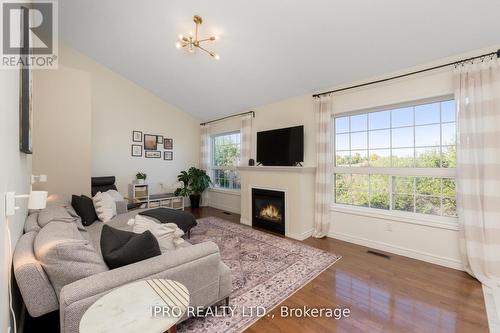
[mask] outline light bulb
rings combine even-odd
[[[220,38],[220,36],[216,35],[214,35],[213,38],[215,40],[219,40]]]
[[[180,39],[178,40],[183,40],[184,36],[181,34],[179,34],[178,38]]]
[[[180,42],[176,42],[175,46],[176,46],[177,49],[180,49],[182,46]]]
[[[221,57],[217,54],[215,54],[214,57],[215,60],[219,60],[220,58]]]

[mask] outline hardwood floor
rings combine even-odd
[[[489,332],[481,284],[463,272],[387,253],[390,259],[367,253],[368,248],[330,238],[320,239],[309,238],[303,243],[343,256],[340,260],[294,294],[273,310],[274,318],[264,316],[245,331],[249,333],[258,332],[432,332]],[[351,311],[350,318],[338,320],[323,318],[280,318],[280,309],[281,305],[291,307],[348,307]],[[228,215],[217,209],[205,207],[192,211],[196,217],[214,216],[238,223],[240,218],[237,214]]]

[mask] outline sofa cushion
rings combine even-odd
[[[79,196],[75,195],[72,195],[72,200],[71,204],[75,211],[81,218],[84,226],[88,226],[95,222],[98,218],[94,206],[92,199],[84,195]]]
[[[84,239],[74,223],[68,223],[55,221],[49,223],[37,233],[34,243],[35,256],[40,262],[51,282],[57,295],[65,285],[86,277],[109,270],[100,255],[94,249],[89,241]]]
[[[31,232],[32,231],[38,232],[41,229],[39,225],[38,224],[38,212],[34,212],[29,215],[28,216],[25,222],[24,227],[24,232],[27,233]]]
[[[157,240],[150,231],[146,231],[141,234],[120,230],[104,225],[102,229],[100,244],[103,258],[110,269],[116,268],[130,264],[162,254]]]
[[[96,213],[99,219],[100,220],[105,223],[109,222],[116,214],[116,205],[115,201],[111,195],[106,192],[99,192],[93,197],[93,201]]]
[[[79,216],[70,214],[65,206],[60,204],[54,204],[46,207],[46,208],[39,211],[37,221],[40,228],[44,228],[47,224],[54,221],[75,224],[79,230],[85,230],[81,222],[81,218]],[[72,211],[72,209],[69,210]]]

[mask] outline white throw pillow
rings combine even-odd
[[[100,220],[105,223],[109,222],[113,217],[117,215],[116,206],[115,201],[111,195],[105,192],[98,192],[93,198],[94,208],[95,206],[96,213],[99,219]]]
[[[184,242],[182,236],[184,233],[182,230],[178,228],[176,224],[172,223],[167,223],[163,224],[159,223],[140,215],[136,215],[136,217],[129,220],[127,225],[133,226],[133,233],[142,233],[148,230],[157,238],[160,248],[163,254],[164,253],[169,250],[172,250]]]
[[[114,190],[109,190],[105,193],[108,193],[115,201],[116,202],[124,201],[124,198],[118,191]]]

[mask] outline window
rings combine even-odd
[[[454,100],[442,99],[428,103],[417,103],[402,107],[335,117],[334,122],[335,149],[334,186],[335,203],[395,211],[400,211],[449,217],[456,217],[455,173],[456,161],[456,109]]]
[[[235,190],[240,189],[240,179],[238,171],[236,170],[236,166],[239,165],[240,155],[240,132],[233,132],[231,133],[226,133],[214,135],[212,138],[212,180],[215,188],[233,189]]]

